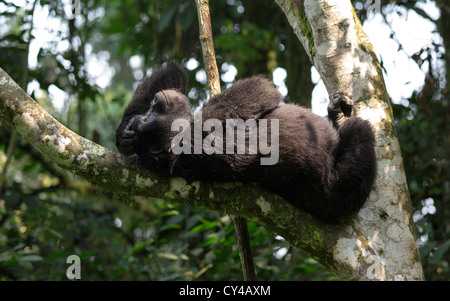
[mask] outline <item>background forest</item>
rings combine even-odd
[[[74,254],[81,257],[82,280],[242,280],[242,273],[233,223],[227,215],[172,203],[162,199],[135,197],[120,199],[61,169],[42,155],[0,119],[0,280],[66,280],[67,256]],[[80,14],[72,19],[71,1],[0,0],[0,66],[55,118],[77,133],[106,147],[115,149],[114,138],[115,130],[138,82],[156,65],[174,59],[184,64],[190,75],[189,98],[194,106],[208,99],[206,76],[202,60],[195,3],[191,0],[148,1],[142,0],[81,0]],[[368,1],[351,1],[381,61],[392,103],[414,212],[417,240],[427,280],[450,280],[450,111],[449,107],[450,29],[450,8],[446,0],[422,1],[381,1],[381,11],[368,13]],[[289,102],[312,108],[314,112],[323,115],[328,101],[323,85],[281,10],[273,0],[222,0],[210,2],[212,27],[222,86],[227,87],[236,79],[257,74],[269,75]],[[333,280],[337,278],[304,253],[288,245],[281,237],[265,231],[251,220],[248,224],[258,280]]]

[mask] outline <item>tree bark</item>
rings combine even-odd
[[[57,121],[32,99],[0,68],[0,116],[46,157],[72,173],[82,177],[93,184],[111,191],[119,198],[128,199],[130,195],[143,195],[163,198],[178,202],[255,220],[269,232],[277,233],[293,246],[303,250],[342,279],[365,280],[424,280],[420,257],[414,239],[414,226],[411,216],[411,205],[402,163],[401,154],[380,66],[372,49],[348,0],[306,0],[304,11],[300,1],[277,0],[312,61],[322,76],[330,94],[343,91],[356,101],[355,110],[357,115],[370,121],[375,129],[377,141],[378,173],[375,187],[369,199],[356,217],[350,217],[339,224],[322,223],[296,208],[279,196],[255,184],[228,183],[212,184],[178,178],[169,178],[147,171],[138,166],[133,158],[127,157],[96,144],[72,132]]]
[[[405,280],[424,280],[421,261],[415,242],[411,203],[403,166],[403,162],[388,95],[386,89],[380,64],[355,12],[349,0],[307,0],[303,1],[275,0],[284,12],[295,33],[306,50],[311,61],[319,72],[330,95],[341,93],[348,95],[355,101],[354,114],[371,122],[376,134],[376,150],[378,165],[378,174],[375,186],[368,200],[355,219],[346,227],[342,236],[338,238],[333,248],[333,259],[339,267],[340,275],[350,279]]]
[[[212,32],[210,19],[209,2],[208,0],[196,0],[197,9],[198,13],[199,29],[199,38],[201,43],[203,56],[206,72],[208,78],[209,90],[212,96],[220,93],[221,91],[219,74],[216,61],[215,52],[213,42]]]

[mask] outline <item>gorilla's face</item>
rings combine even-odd
[[[165,90],[157,93],[152,101],[149,110],[144,114],[135,116],[130,129],[141,134],[149,130],[153,126],[155,122],[164,123],[171,122],[178,118],[183,118],[190,119],[190,103],[187,97],[176,90]]]
[[[150,77],[146,77],[138,86],[130,102],[125,111],[121,122],[116,131],[116,144],[119,151],[126,155],[138,154],[138,156],[147,156],[153,153],[157,153],[162,149],[163,141],[167,142],[166,151],[170,149],[170,136],[172,136],[171,125],[174,120],[181,118],[191,121],[190,113],[190,104],[188,99],[185,95],[187,91],[188,81],[188,75],[185,69],[175,62],[169,62],[166,66],[159,68],[154,68]]]
[[[157,93],[151,104],[150,110],[148,111],[158,114],[165,114],[170,112],[170,115],[178,116],[182,116],[189,113],[190,109],[190,103],[188,99],[185,95],[180,92],[176,90],[164,90]]]
[[[136,133],[138,145],[138,153],[142,154],[157,155],[169,150],[166,147],[170,146],[170,139],[178,133],[171,130],[173,121],[180,118],[191,120],[190,109],[190,102],[186,96],[176,90],[164,90],[157,93],[151,103],[150,109],[145,114],[136,116],[131,129]]]

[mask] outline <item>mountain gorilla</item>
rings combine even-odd
[[[139,161],[144,167],[163,174],[207,181],[229,181],[256,182],[278,194],[297,207],[310,213],[320,220],[331,222],[358,211],[368,197],[376,176],[376,159],[374,149],[374,135],[369,122],[355,117],[350,117],[353,103],[349,96],[337,95],[328,107],[330,121],[298,106],[280,103],[284,98],[269,80],[261,75],[237,81],[234,85],[206,102],[201,109],[201,120],[195,120],[199,114],[192,116],[190,103],[186,95],[188,86],[187,72],[175,62],[171,62],[155,70],[139,84],[116,132],[116,143],[120,152],[126,155],[137,154]],[[194,150],[199,133],[195,132],[196,122],[202,122],[200,138],[204,139],[213,132],[213,127],[204,125],[207,120],[215,120],[214,132],[225,135],[229,120],[254,120],[256,131],[252,135],[264,133],[263,125],[267,125],[267,137],[276,136],[275,145],[272,140],[268,143],[259,135],[259,142],[271,147],[271,153],[278,151],[275,164],[261,164],[268,153],[261,148],[252,152],[248,149],[251,140],[250,127],[244,135],[246,149],[244,153],[236,151],[236,136],[216,135],[209,145],[219,151]],[[234,139],[233,153],[226,151],[227,139]],[[183,127],[173,126],[174,121],[181,119],[185,121]],[[174,141],[176,136],[182,134],[185,139]],[[178,147],[187,150],[181,153],[173,151]]]

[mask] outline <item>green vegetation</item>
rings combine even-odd
[[[11,139],[11,128],[0,120],[0,172],[5,171],[4,181],[0,185],[0,280],[66,280],[67,256],[74,254],[80,256],[82,280],[243,280],[233,223],[225,214],[173,203],[168,199],[133,197],[126,193],[112,195],[63,170],[47,160],[20,137]],[[192,0],[146,1],[112,0],[82,1],[82,14],[74,20],[67,17],[68,10],[61,1],[39,1],[35,8],[31,2],[21,8],[8,1],[0,0],[0,66],[20,84],[33,91],[31,96],[59,121],[83,136],[106,147],[114,149],[114,133],[133,91],[133,87],[151,67],[172,58],[185,63],[198,61],[189,68],[190,88],[189,96],[194,106],[205,99],[207,86],[201,76],[203,65],[199,41],[195,6]],[[439,57],[448,70],[450,66],[448,51],[450,17],[448,8],[434,22],[444,44],[422,49],[412,57],[426,75],[424,87],[402,103],[393,106],[417,227],[417,235],[427,280],[450,280],[450,218],[449,137],[450,129],[448,72],[428,68],[431,57]],[[233,65],[237,70],[237,78],[263,73],[272,76],[273,69],[280,67],[287,70],[286,85],[292,102],[310,106],[312,88],[310,66],[305,52],[301,47],[281,10],[271,0],[243,1],[210,1],[213,30],[218,64],[222,75]],[[302,252],[290,246],[274,234],[265,232],[255,221],[248,222],[258,280],[336,280],[334,276]],[[32,47],[28,67],[29,27],[33,23],[33,40],[41,42],[39,53]],[[420,15],[427,14],[411,1],[397,1],[397,6],[414,10]],[[353,1],[358,15],[364,23],[365,11],[355,4],[363,1]],[[5,165],[11,140],[15,141],[9,165]],[[89,162],[86,167],[95,174],[97,166]],[[41,11],[47,11],[53,21],[39,20],[46,14]],[[102,77],[109,74],[112,80],[105,85]],[[444,5],[444,1],[436,1],[437,5]],[[226,77],[223,86],[230,83]]]

